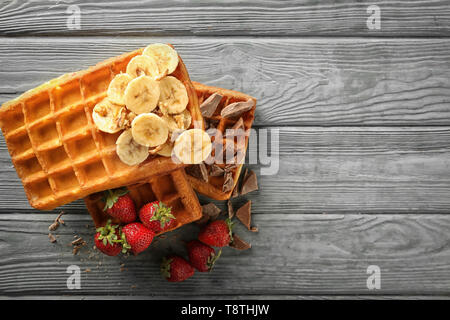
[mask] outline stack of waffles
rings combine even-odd
[[[147,202],[162,201],[171,207],[177,221],[175,228],[199,219],[202,215],[200,205],[193,189],[214,199],[228,199],[237,183],[242,165],[217,164],[223,171],[225,175],[210,174],[212,165],[208,166],[209,177],[206,181],[185,174],[186,163],[173,161],[172,157],[155,152],[138,165],[131,165],[124,162],[117,152],[118,139],[125,130],[109,133],[100,130],[93,116],[93,109],[106,98],[111,81],[119,74],[125,73],[130,60],[143,54],[144,48],[104,61],[89,69],[61,76],[25,93],[19,97],[4,104],[0,110],[0,124],[12,161],[21,180],[31,206],[41,210],[49,210],[83,197],[96,226],[104,225],[107,218],[103,210],[102,190],[126,187],[138,208]],[[170,75],[180,81],[186,89],[188,100],[186,109],[192,121],[185,129],[198,128],[204,129],[204,118],[211,127],[215,123],[219,131],[223,132],[239,123],[247,131],[253,123],[255,99],[234,91],[211,87],[191,82],[183,61],[179,58],[179,63]],[[236,119],[221,116],[221,110],[230,104],[253,100],[252,108]],[[222,97],[213,115],[203,117],[199,105],[216,93]],[[228,185],[229,190],[223,188],[224,183]],[[245,140],[245,148],[248,142],[248,135]]]

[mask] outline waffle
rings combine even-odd
[[[173,162],[171,158],[159,157],[150,157],[138,166],[129,166],[121,162],[116,153],[115,143],[121,132],[114,134],[103,133],[96,128],[92,119],[92,108],[106,96],[106,92],[110,82],[116,74],[126,71],[126,67],[131,58],[142,53],[143,48],[120,56],[106,60],[86,70],[64,75],[27,92],[13,100],[4,104],[0,110],[0,124],[14,166],[22,182],[30,204],[37,209],[51,209],[97,192],[143,181],[154,175],[167,173],[185,166]],[[187,90],[189,101],[187,108],[191,113],[193,121],[203,121],[199,108],[197,97],[184,64],[180,57],[178,66],[172,75],[182,81]]]
[[[129,194],[133,199],[138,210],[144,205],[150,202],[157,201],[161,201],[168,206],[172,208],[172,213],[176,219],[176,223],[172,229],[166,231],[175,229],[183,225],[200,219],[202,215],[202,209],[199,203],[197,196],[188,182],[186,175],[183,169],[179,169],[167,174],[151,178],[146,182],[128,186]],[[84,199],[86,206],[94,221],[96,227],[104,226],[109,217],[103,209],[105,205],[102,192],[88,196]],[[118,223],[113,218],[113,222]]]
[[[196,82],[192,82],[197,93],[198,99],[200,104],[215,92],[223,96],[215,112],[211,118],[205,118],[206,122],[211,121],[218,122],[217,127],[216,128],[224,134],[226,129],[232,128],[234,124],[238,121],[239,117],[235,119],[231,118],[225,118],[220,115],[222,109],[228,105],[235,102],[244,102],[250,99],[255,100],[255,105],[251,110],[244,112],[241,116],[243,120],[245,131],[251,128],[253,123],[256,103],[256,99],[248,95],[235,91],[204,85]],[[224,183],[225,177],[223,176],[211,176],[210,166],[206,165],[208,172],[208,181],[206,181],[188,174],[188,179],[192,186],[196,191],[213,199],[218,200],[226,200],[230,198],[238,182],[243,165],[244,164],[237,164],[235,168],[231,169],[233,180],[233,185],[230,191],[224,192],[222,188]],[[249,137],[245,137],[245,150],[247,149]],[[227,164],[215,164],[223,170]],[[223,140],[223,147],[225,150],[225,137]]]

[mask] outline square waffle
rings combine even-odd
[[[19,97],[4,104],[0,110],[0,124],[14,166],[22,182],[30,204],[37,209],[51,209],[97,192],[143,181],[154,175],[163,174],[185,166],[175,163],[168,157],[150,157],[138,166],[129,166],[121,162],[116,153],[115,143],[119,134],[107,134],[96,129],[92,117],[92,111],[95,105],[105,97],[110,82],[116,74],[126,71],[127,64],[133,57],[142,53],[143,48],[120,56],[106,60],[86,70],[61,76],[25,93]],[[199,108],[197,97],[185,66],[180,57],[178,67],[172,74],[186,86],[189,99],[187,108],[191,113],[193,121],[203,122]]]
[[[212,121],[218,124],[216,127],[224,136],[227,129],[231,129],[242,116],[245,131],[249,130],[252,126],[254,118],[256,103],[256,99],[248,95],[235,91],[209,86],[194,82],[192,82],[197,93],[198,99],[200,104],[213,94],[217,93],[223,96],[218,106],[211,118],[204,117],[206,121]],[[210,175],[211,167],[206,165],[208,172],[208,181],[193,176],[188,174],[188,180],[196,191],[213,199],[218,200],[226,200],[230,198],[238,182],[245,158],[245,154],[248,144],[249,136],[245,136],[245,145],[243,161],[231,169],[233,180],[233,185],[230,191],[224,192],[223,187],[225,180],[225,175],[215,176]],[[233,118],[225,118],[221,116],[221,110],[225,107],[232,103],[248,101],[250,99],[254,100],[255,104],[249,111],[245,112],[239,117]],[[225,169],[226,163],[216,164],[220,168]],[[223,147],[225,151],[225,144],[226,140],[224,137],[222,141]]]
[[[200,219],[202,215],[202,209],[195,193],[189,183],[183,169],[179,169],[167,174],[151,178],[145,182],[128,186],[129,194],[133,200],[138,211],[144,205],[150,202],[156,201],[160,201],[172,208],[172,213],[176,219],[176,223],[174,227],[168,231],[175,229],[183,225]],[[111,219],[103,209],[105,205],[102,192],[88,196],[84,199],[86,206],[94,221],[96,228],[105,225],[107,220]],[[119,221],[112,220],[116,223]]]

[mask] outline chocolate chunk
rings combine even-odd
[[[233,242],[229,246],[237,250],[246,250],[251,248],[251,244],[248,243],[243,240],[238,236],[235,234],[233,234]]]
[[[259,232],[259,231],[258,227],[252,226],[250,229],[251,232]]]
[[[225,174],[225,178],[222,190],[225,194],[226,193],[230,191],[231,191],[234,185],[233,173],[231,172],[226,172]]]
[[[210,168],[210,175],[213,176],[222,176],[224,173],[224,169],[223,169],[220,167],[214,164],[210,166],[211,170]]]
[[[193,165],[191,166],[186,168],[186,172],[190,175],[194,177],[202,180],[206,182],[208,182],[208,171],[205,164],[203,163],[199,163],[201,164]]]
[[[209,203],[207,204],[202,206],[202,212],[203,214],[208,216],[211,220],[215,220],[219,215],[221,212],[220,208],[219,208],[213,203]]]
[[[244,126],[243,118],[241,116],[238,121],[229,129],[225,130],[225,134],[224,136],[226,137],[228,132],[229,137],[230,136],[237,136],[244,135],[246,134]]]
[[[246,226],[248,230],[250,230],[251,218],[251,200],[250,200],[240,208],[238,209],[236,213],[236,217]]]
[[[226,165],[224,170],[226,171],[224,172],[230,172],[238,167],[237,166],[236,164],[228,164],[229,165]]]
[[[214,93],[209,97],[200,105],[200,109],[203,117],[212,117],[218,106],[223,96],[217,93]]]
[[[231,118],[239,116],[243,113],[248,111],[251,110],[254,105],[254,101],[251,99],[247,100],[249,101],[243,102],[239,102],[233,103],[225,107],[221,112],[221,116],[227,118]]]
[[[240,195],[239,193],[239,189],[237,184],[236,187],[234,189],[232,193],[232,198],[235,198],[239,196]]]
[[[225,163],[234,163],[234,157],[236,153],[236,147],[233,139],[224,139],[226,140],[223,146],[223,151],[224,159]],[[231,155],[231,159],[227,159],[230,157]]]
[[[234,212],[233,205],[232,207],[232,203],[229,199],[227,202],[227,206],[228,214],[229,219],[232,219],[233,218],[235,213]]]
[[[50,233],[49,232],[48,237],[51,243],[54,243],[58,240]]]
[[[258,186],[256,174],[251,170],[247,170],[244,176],[242,185],[241,190],[241,195],[244,195],[248,193],[253,191],[258,190]]]

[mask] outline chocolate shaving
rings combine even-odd
[[[241,189],[241,195],[244,195],[250,192],[258,190],[258,186],[257,179],[255,172],[251,170],[246,170],[243,180],[242,186]]]
[[[210,166],[210,175],[213,176],[222,176],[224,173],[224,169],[223,169],[220,167],[214,164]]]
[[[61,211],[57,217],[56,217],[54,221],[48,228],[49,231],[55,231],[60,225],[61,224],[65,224],[61,217],[65,212],[63,211]]]
[[[250,230],[251,218],[251,200],[248,201],[248,202],[238,209],[236,213],[236,217],[246,226],[248,230]]]
[[[233,234],[233,242],[229,246],[237,250],[246,250],[251,248],[251,244],[248,243],[243,240],[238,236],[235,234]]]
[[[229,199],[227,202],[227,206],[228,214],[229,219],[232,219],[234,216],[235,215],[232,203]]]
[[[248,111],[251,110],[255,103],[252,99],[247,100],[249,101],[243,102],[239,102],[233,103],[225,107],[221,112],[221,116],[227,118],[231,118],[239,116],[243,113]]]
[[[233,173],[229,171],[226,171],[225,174],[225,178],[224,183],[222,189],[223,192],[226,193],[232,190],[234,184]]]
[[[208,216],[211,220],[214,220],[220,215],[221,211],[214,203],[209,203],[207,204],[202,206],[202,212],[203,214]]]
[[[71,245],[76,246],[85,245],[86,244],[84,240],[80,237],[70,243],[73,244]]]
[[[209,97],[200,105],[200,109],[203,117],[212,117],[216,110],[223,96],[217,93],[214,93]]]
[[[77,239],[71,242],[71,243],[73,247],[73,252],[72,250],[73,255],[76,255],[79,251],[81,248],[87,244],[81,237],[78,237]]]
[[[190,175],[194,177],[202,180],[206,182],[208,182],[208,171],[205,164],[203,163],[199,163],[201,164],[193,165],[191,166],[186,168],[186,172]]]
[[[48,237],[51,243],[54,243],[58,240],[50,233],[49,232]]]

